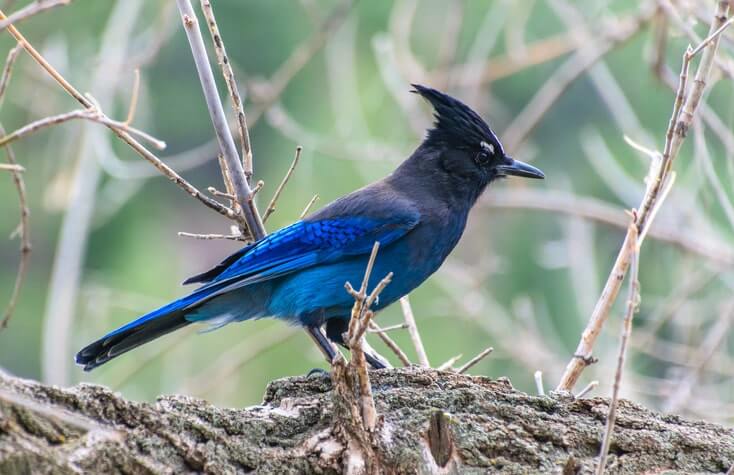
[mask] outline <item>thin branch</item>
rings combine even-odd
[[[231,100],[232,104],[237,120],[241,149],[244,174],[249,183],[253,175],[253,157],[246,117],[243,105],[231,65],[227,55],[223,40],[217,24],[211,4],[209,0],[200,0],[201,8],[206,19],[213,42],[218,63],[221,69]]]
[[[250,199],[251,190],[243,170],[218,92],[211,66],[208,60],[206,49],[196,16],[189,0],[177,0],[177,4],[185,31],[188,39],[210,116],[220,148],[221,153],[227,166],[237,200],[239,210],[243,215],[246,226],[242,233],[249,232],[254,241],[264,237],[266,233],[261,219],[253,200]]]
[[[24,181],[20,170],[11,170],[12,178],[15,186],[17,190],[20,210],[20,221],[18,229],[20,240],[20,257],[17,269],[15,282],[11,296],[0,323],[0,331],[7,327],[15,309],[26,274],[31,251],[29,218],[30,212],[27,202],[27,196]],[[13,167],[19,167],[12,147],[6,145],[5,150],[8,164]],[[5,133],[4,128],[0,124],[0,135]]]
[[[229,208],[203,194],[199,190],[184,179],[141,144],[122,128],[106,123],[109,128],[122,140],[130,146],[133,150],[159,170],[166,177],[181,188],[187,193],[211,209],[230,219],[238,219],[237,215]],[[93,107],[93,103],[69,83],[27,40],[14,26],[10,25],[7,30],[35,61],[70,95],[75,99],[86,109]],[[5,15],[0,11],[0,19],[6,19]],[[97,110],[101,116],[106,117],[102,111]]]
[[[2,74],[0,77],[0,103],[1,103],[8,85],[12,72],[12,68],[16,60],[21,49],[21,45],[17,45],[11,49],[7,55],[5,65],[3,69]]]
[[[126,120],[122,123],[126,126],[130,126],[135,116],[139,96],[140,78],[140,71],[137,67],[134,71],[134,79],[130,102],[128,110],[128,114]]]
[[[200,240],[218,240],[216,239],[230,240],[246,242],[250,241],[247,236],[244,236],[240,234],[233,234],[229,235],[219,234],[203,234],[184,232],[179,232],[176,234],[180,237],[185,237],[192,238]]]
[[[0,164],[0,170],[4,171],[17,172],[25,172],[25,168],[23,166],[16,164]]]
[[[612,395],[609,408],[597,469],[597,474],[602,475],[605,470],[606,461],[611,441],[611,436],[613,432],[619,398],[619,394],[623,372],[628,342],[632,331],[632,323],[634,315],[638,310],[640,301],[640,291],[638,278],[639,258],[639,243],[637,239],[637,228],[635,222],[631,222],[628,233],[631,242],[632,252],[629,280],[627,310],[624,319],[617,364],[615,372]]]
[[[264,213],[262,219],[264,224],[270,216],[275,210],[277,201],[286,185],[290,179],[300,159],[302,148],[301,146],[297,146],[294,158],[290,166],[282,180],[275,191],[275,192]]]
[[[33,133],[45,128],[61,124],[61,123],[76,119],[82,119],[100,123],[114,129],[138,136],[154,145],[157,148],[162,149],[166,147],[166,143],[138,129],[128,126],[126,122],[115,121],[98,112],[97,108],[88,110],[79,109],[69,112],[43,118],[28,124],[0,138],[0,148]]]
[[[652,161],[648,175],[646,192],[635,216],[636,236],[643,237],[668,190],[668,182],[671,178],[671,167],[685,138],[705,88],[707,79],[710,74],[721,34],[713,35],[725,23],[729,5],[727,0],[719,0],[710,29],[713,38],[708,45],[702,49],[689,47],[684,55],[678,90],[668,128],[661,162]],[[575,353],[565,370],[557,389],[570,391],[576,383],[591,356],[594,344],[607,318],[621,286],[621,282],[629,267],[633,251],[631,232],[628,230],[627,235],[600,297],[580,340]],[[685,95],[689,65],[694,56],[690,53],[695,50],[702,51],[702,56],[690,92]],[[639,247],[642,243],[641,239],[635,244]]]
[[[362,344],[362,340],[374,314],[370,308],[384,288],[388,285],[392,277],[392,272],[381,280],[371,293],[367,295],[369,281],[379,248],[379,241],[376,241],[373,246],[359,291],[355,291],[347,281],[345,285],[346,290],[355,300],[352,308],[347,340],[351,354],[351,358],[348,366],[352,375],[356,375],[358,384],[359,404],[359,412],[361,416],[362,426],[367,432],[372,432],[375,428],[377,421],[377,414],[368,373],[366,360]],[[350,386],[348,376],[340,384]],[[344,374],[340,371],[335,371],[334,378]]]
[[[534,379],[536,386],[536,390],[539,396],[545,396],[545,391],[543,381],[542,371],[538,370],[537,369],[534,373]]]
[[[440,371],[452,370],[453,367],[455,363],[459,361],[463,356],[463,354],[458,354],[437,367],[436,369]]]
[[[59,6],[69,4],[72,0],[38,0],[30,4],[6,17],[0,11],[0,31],[4,30],[9,27],[18,22],[49,9]]]
[[[375,329],[371,327],[369,330],[370,333],[385,333],[398,330],[403,330],[408,328],[407,324],[403,323],[402,324],[398,324],[380,328],[379,329]]]
[[[599,385],[599,381],[595,380],[596,381],[592,381],[586,386],[577,394],[575,396],[576,399],[579,399],[583,397],[589,393],[593,390]]]
[[[306,215],[307,216],[310,210],[315,203],[319,198],[319,194],[315,194],[307,204],[303,211],[302,212],[299,216],[299,219],[303,219]]]
[[[370,329],[374,331],[377,335],[383,342],[396,356],[401,362],[405,366],[410,366],[412,363],[406,354],[395,341],[386,334],[381,327],[379,327],[373,320],[370,324]]]
[[[421,366],[429,368],[430,364],[419,332],[416,323],[412,308],[408,296],[406,295],[400,299],[400,304],[409,333],[412,342],[417,354],[419,363]]]
[[[462,366],[455,371],[460,374],[466,373],[470,369],[481,361],[486,357],[493,352],[494,349],[492,347],[488,347],[475,356]]]

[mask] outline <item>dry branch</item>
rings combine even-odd
[[[114,121],[106,117],[101,109],[96,111],[108,122],[104,123],[122,140],[143,158],[152,164],[161,173],[187,193],[201,202],[206,206],[216,211],[229,219],[237,219],[237,214],[227,207],[205,195],[178,174],[124,130],[113,125]],[[75,99],[86,109],[92,109],[95,105],[86,96],[82,94],[57,71],[27,40],[14,26],[10,24],[8,31],[31,57],[70,95]],[[0,10],[0,19],[7,18]]]
[[[116,130],[138,136],[142,139],[149,142],[159,149],[164,149],[167,145],[162,141],[141,130],[129,126],[128,121],[122,122],[110,119],[103,114],[95,107],[88,109],[79,109],[53,116],[46,117],[30,123],[0,138],[0,147],[5,146],[15,141],[23,138],[42,129],[58,125],[65,122],[76,119],[84,119],[102,124]]]
[[[378,326],[375,322],[370,322],[370,329],[374,330],[377,335],[383,342],[398,358],[404,366],[409,366],[412,364],[409,358],[396,342],[385,333],[382,328]]]
[[[277,202],[283,190],[290,179],[300,159],[302,148],[303,147],[297,146],[294,158],[290,166],[278,187],[277,188],[263,215],[262,221],[265,223],[271,214],[275,211]]]
[[[196,16],[189,0],[177,0],[177,5],[181,14],[183,24],[192,52],[209,113],[214,127],[222,156],[225,162],[239,209],[243,216],[247,228],[242,229],[243,234],[249,234],[253,240],[258,240],[265,236],[265,230],[256,206],[250,198],[252,194],[230,130],[216,86],[214,77]]]
[[[635,224],[640,238],[638,246],[642,245],[642,239],[664,197],[664,192],[671,178],[671,167],[690,126],[706,85],[706,81],[711,71],[721,33],[720,27],[725,23],[729,6],[726,0],[717,1],[717,7],[711,26],[711,39],[704,48],[689,48],[684,55],[678,90],[668,128],[661,160],[652,160],[648,177],[647,189],[636,214]],[[557,389],[570,391],[576,383],[592,354],[593,347],[619,291],[621,282],[629,267],[633,250],[629,230],[621,249],[600,297],[579,343],[574,356],[568,364]],[[695,76],[694,83],[686,95],[686,88],[689,65],[693,58],[692,51],[702,51],[702,57]],[[719,31],[717,35],[712,34]]]
[[[59,6],[69,4],[72,0],[38,0],[29,4],[25,7],[13,13],[7,17],[2,14],[2,21],[0,21],[0,31],[4,30],[9,27],[18,22],[49,9]]]
[[[491,347],[489,347],[483,350],[478,354],[462,366],[456,370],[457,373],[462,374],[466,373],[467,371],[480,362],[495,350]]]
[[[8,164],[8,168],[4,168],[11,172],[13,181],[18,195],[20,214],[20,221],[17,230],[20,240],[20,256],[16,273],[15,281],[9,302],[0,321],[0,331],[6,328],[14,312],[27,271],[31,250],[29,217],[30,215],[30,210],[27,203],[27,195],[24,181],[22,175],[23,168],[18,164],[12,147],[6,145],[5,150]],[[5,134],[4,128],[0,124],[0,134]]]
[[[231,65],[227,55],[223,40],[216,21],[210,0],[200,0],[200,5],[207,22],[214,46],[217,60],[222,71],[236,117],[240,141],[243,169],[246,178],[249,182],[254,173],[253,166],[253,157],[246,117],[243,105]]]
[[[406,295],[400,299],[400,304],[409,333],[412,342],[418,357],[419,364],[424,367],[430,367],[430,363],[427,356],[422,339],[418,330],[416,322],[408,296]]]
[[[628,343],[631,335],[633,318],[639,307],[640,299],[640,293],[638,277],[639,261],[639,249],[636,224],[632,222],[629,227],[629,235],[632,248],[631,267],[629,278],[629,286],[627,308],[623,323],[618,354],[618,359],[614,377],[613,388],[602,444],[596,473],[600,475],[604,473],[614,427],[619,400],[619,395],[627,348]]]

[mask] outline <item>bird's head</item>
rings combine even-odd
[[[429,87],[413,84],[413,92],[419,94],[433,106],[435,122],[425,138],[423,146],[439,151],[440,166],[448,173],[459,178],[472,181],[484,186],[494,179],[510,175],[532,178],[544,178],[543,172],[532,166],[512,158],[506,154],[499,140],[484,120],[468,106],[455,98]]]

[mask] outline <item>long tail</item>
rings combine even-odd
[[[187,320],[187,315],[191,314],[193,307],[202,302],[216,290],[216,288],[210,288],[203,291],[197,291],[143,316],[111,332],[80,350],[75,357],[76,364],[83,365],[84,371],[89,371],[133,349],[168,333],[188,325],[194,321]]]

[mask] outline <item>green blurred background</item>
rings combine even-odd
[[[180,281],[213,265],[240,246],[236,242],[195,240],[177,236],[177,232],[228,233],[229,223],[170,183],[102,126],[75,121],[36,133],[14,145],[30,196],[32,252],[29,271],[15,315],[0,336],[0,366],[18,375],[65,385],[83,381],[105,384],[134,399],[151,400],[161,393],[184,392],[224,405],[241,406],[258,402],[268,381],[324,366],[319,353],[305,334],[269,320],[231,325],[213,333],[179,332],[136,350],[87,375],[72,365],[74,351],[94,338],[184,293]],[[217,1],[213,2],[221,31],[247,103],[256,177],[266,182],[257,202],[264,208],[291,161],[297,144],[304,147],[302,160],[266,226],[271,231],[295,221],[314,193],[320,196],[315,208],[386,174],[414,149],[430,119],[430,110],[408,91],[413,81],[445,89],[480,110],[501,137],[540,88],[579,46],[572,41],[568,52],[492,80],[494,64],[523,63],[537,41],[569,32],[553,1],[359,1],[352,7],[330,0]],[[646,25],[630,40],[608,54],[602,67],[574,81],[528,136],[508,152],[545,170],[545,182],[508,180],[490,187],[488,200],[476,207],[463,240],[443,269],[410,296],[431,363],[436,366],[460,353],[465,361],[489,345],[496,350],[470,372],[493,377],[508,376],[517,388],[534,393],[533,371],[543,370],[547,388],[555,385],[601,290],[625,230],[557,213],[498,208],[489,203],[493,195],[550,190],[601,200],[619,210],[638,205],[648,159],[625,144],[623,134],[651,148],[661,148],[674,96],[654,75],[649,63],[655,43],[654,26]],[[189,48],[173,2],[78,0],[19,24],[20,31],[81,91],[89,91],[114,119],[126,117],[136,67],[140,67],[141,91],[134,125],[169,144],[159,155],[201,190],[222,184],[212,147],[179,156],[214,139]],[[642,251],[642,306],[635,325],[644,331],[651,318],[666,309],[681,283],[693,275],[711,278],[673,311],[674,315],[652,331],[655,343],[683,345],[681,358],[662,357],[633,344],[624,396],[664,408],[671,389],[692,370],[684,358],[693,354],[731,297],[730,276],[715,263],[650,238]],[[684,235],[702,222],[717,242],[730,243],[732,230],[721,202],[696,161],[690,139],[677,162],[678,182],[658,220]],[[9,131],[37,119],[79,107],[27,55],[21,54],[2,105],[1,122]],[[699,370],[698,399],[713,401],[709,412],[687,404],[679,408],[701,417],[732,422],[722,411],[734,402],[731,369],[732,338],[726,337],[717,347],[711,370]],[[597,395],[608,395],[625,297],[621,295],[596,352],[602,362],[587,371],[583,382],[602,380]],[[639,12],[638,2],[630,1],[571,2],[593,34]],[[0,234],[7,237],[18,223],[17,197],[8,173],[0,176]],[[12,289],[18,257],[17,240],[0,241],[0,295],[4,302]],[[709,132],[708,149],[730,200],[731,157]],[[709,102],[730,127],[732,120],[731,81],[723,81],[714,88]],[[72,309],[67,322],[59,321],[49,296],[55,260],[62,247],[76,249],[57,262],[56,295]],[[666,62],[677,72],[687,39],[670,27]],[[316,51],[293,75],[280,68],[298,48]],[[384,326],[403,321],[397,304],[378,316]],[[391,334],[413,359],[415,354],[405,331]],[[8,51],[15,43],[3,32],[0,52]],[[396,362],[378,340],[370,337],[376,347]],[[608,76],[605,95],[596,81]],[[272,101],[269,96],[279,84],[284,88]],[[703,36],[707,25],[691,25]],[[470,61],[475,70],[460,69]]]

